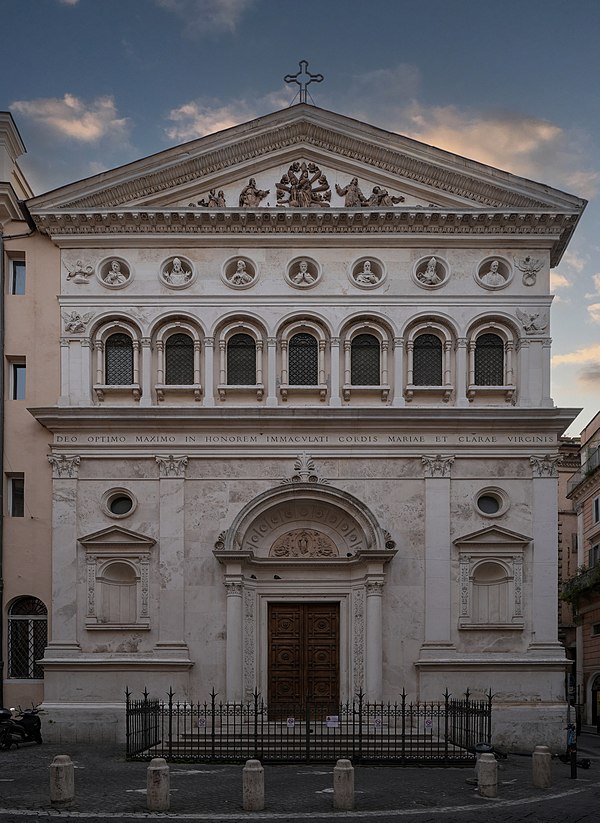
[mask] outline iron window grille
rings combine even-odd
[[[380,348],[379,341],[374,335],[368,334],[363,334],[353,337],[351,345],[351,385],[367,386],[380,384]]]
[[[116,333],[107,338],[105,345],[105,379],[106,385],[131,385],[133,382],[133,344],[131,339],[128,335],[120,333]]]
[[[256,384],[256,346],[255,341],[249,334],[239,333],[229,338],[227,345],[227,383],[230,385],[245,385],[247,386]]]
[[[419,386],[441,386],[443,382],[443,359],[442,342],[437,336],[430,334],[422,334],[415,338],[413,353],[413,384]]]
[[[477,337],[474,356],[475,374],[475,385],[486,386],[500,386],[504,384],[504,342],[497,334],[483,334]]]
[[[45,606],[39,599],[30,596],[20,598],[11,605],[8,616],[8,677],[23,679],[43,679],[43,668],[36,661],[43,658],[47,642],[47,610]]]
[[[165,349],[166,385],[192,385],[194,382],[194,344],[192,339],[189,335],[183,334],[173,334],[167,339]]]
[[[299,333],[290,338],[288,355],[289,363],[289,385],[307,385],[314,386],[318,384],[318,343],[315,337],[306,333]]]

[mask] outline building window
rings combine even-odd
[[[239,333],[230,337],[227,343],[227,385],[245,385],[247,386],[256,384],[256,346],[255,341],[250,335],[243,333]]]
[[[15,474],[8,477],[8,514],[12,517],[24,517],[24,474]]]
[[[475,385],[482,386],[500,386],[504,384],[504,342],[497,334],[486,333],[477,337],[474,356]]]
[[[18,363],[13,362],[11,365],[11,398],[14,400],[24,400],[26,393],[26,365],[24,362]]]
[[[380,385],[380,348],[379,341],[374,335],[368,334],[361,334],[356,336],[352,339],[351,346],[351,384],[363,386],[376,385]]]
[[[600,495],[593,499],[593,522],[597,524],[600,520]]]
[[[443,382],[443,359],[442,342],[437,336],[430,334],[421,334],[415,338],[413,353],[413,385],[420,386],[440,386]]]
[[[589,551],[588,558],[588,563],[589,567],[593,567],[600,562],[600,543],[591,547]]]
[[[591,626],[591,632],[592,636],[596,636],[600,635],[600,623],[596,623]]]
[[[29,596],[20,598],[13,603],[9,609],[8,618],[8,677],[23,679],[43,679],[43,669],[36,661],[43,658],[45,648],[47,644],[47,610],[45,606],[39,599]]]
[[[307,385],[314,386],[318,384],[318,343],[315,337],[306,333],[298,333],[289,340],[289,385]]]
[[[24,260],[10,260],[10,293],[14,295],[25,295],[26,279],[26,266]]]
[[[192,339],[189,335],[183,334],[173,334],[167,339],[165,347],[165,381],[167,385],[180,385],[178,386],[191,385],[194,383],[194,344]]]
[[[132,340],[128,335],[121,333],[117,333],[109,336],[106,341],[105,346],[105,381],[106,385],[131,385],[133,382],[133,345]]]

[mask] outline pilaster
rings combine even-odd
[[[215,406],[214,385],[214,337],[206,337],[204,340],[205,362],[204,383],[204,406],[211,407]]]
[[[370,702],[380,701],[382,699],[383,679],[382,671],[383,665],[382,627],[383,611],[382,607],[383,579],[374,580],[370,577],[366,583],[366,684],[366,699]]]
[[[226,630],[227,634],[226,653],[226,700],[232,702],[241,700],[243,696],[243,687],[242,678],[243,670],[242,635],[243,595],[244,589],[241,575],[227,578],[224,584],[226,588]]]
[[[332,337],[330,341],[331,349],[330,385],[330,407],[341,407],[340,386],[340,337]]]
[[[277,341],[275,337],[269,337],[267,340],[267,391],[266,406],[271,407],[277,406],[277,384],[276,380],[277,370]]]

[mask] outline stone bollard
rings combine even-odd
[[[478,790],[480,796],[485,797],[493,798],[497,797],[497,763],[493,754],[489,753],[484,753],[480,755],[478,770]]]
[[[169,766],[164,758],[153,758],[150,763],[147,769],[147,809],[150,811],[168,811],[170,807],[170,777]]]
[[[532,757],[532,776],[533,786],[537,788],[551,788],[551,754],[549,748],[545,746],[539,745],[535,747]]]
[[[350,760],[346,759],[339,759],[336,764],[333,771],[333,788],[334,792],[333,801],[333,808],[336,810],[349,811],[354,809],[354,770]]]
[[[243,807],[244,811],[262,811],[265,805],[264,784],[264,770],[259,760],[255,759],[249,759],[243,769]]]
[[[69,803],[73,801],[75,796],[74,773],[74,765],[69,755],[56,755],[50,767],[50,798],[52,804],[60,805]]]

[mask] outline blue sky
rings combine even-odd
[[[316,104],[568,191],[590,201],[573,241],[553,277],[553,396],[557,405],[585,408],[569,433],[576,434],[600,406],[600,14],[600,0],[394,0],[67,0],[1,0],[3,43],[0,53],[0,109],[12,111],[28,151],[21,164],[37,193],[291,104],[295,91],[283,83],[284,74],[297,72],[299,59],[309,60],[309,70],[325,74],[325,81],[309,87]]]

